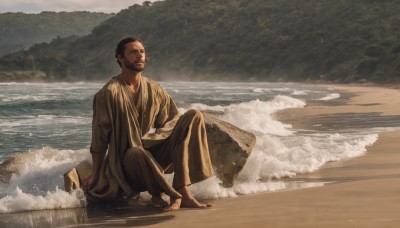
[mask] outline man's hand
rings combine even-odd
[[[98,175],[94,175],[93,172],[85,181],[84,186],[83,186],[86,190],[90,190],[97,182],[99,178],[99,176]]]
[[[96,184],[99,179],[100,174],[102,165],[104,158],[104,154],[92,153],[92,162],[93,160],[92,172],[88,178],[86,178],[85,183],[84,181],[83,186],[86,190],[90,190]]]

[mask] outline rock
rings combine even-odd
[[[0,182],[4,183],[8,183],[13,173],[17,173],[18,171],[16,165],[19,161],[20,160],[19,157],[15,157],[17,158],[11,158],[6,160],[2,163],[0,165]]]
[[[235,178],[242,169],[246,162],[255,144],[256,140],[255,135],[239,128],[227,122],[220,120],[214,114],[202,112],[204,113],[208,144],[209,145],[210,155],[215,173],[218,178],[222,180],[222,185],[225,187],[232,187]],[[80,188],[82,183],[90,173],[91,169],[91,162],[86,160],[85,160],[64,175],[65,190],[69,191],[73,189]]]
[[[232,187],[235,178],[242,169],[246,162],[256,142],[256,138],[254,134],[243,130],[231,124],[219,119],[214,115],[209,113],[203,113],[205,120],[210,155],[216,176],[223,181],[222,185],[225,187]]]
[[[88,178],[91,173],[92,166],[92,162],[88,160],[84,160],[81,162],[75,167],[71,170],[64,174],[64,186],[66,191],[69,192],[74,189],[77,189],[82,188],[82,185],[87,178]]]

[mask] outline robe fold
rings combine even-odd
[[[182,196],[175,189],[209,178],[213,174],[205,132],[204,122],[200,112],[193,111],[181,116],[173,100],[160,84],[145,77],[141,77],[139,91],[134,97],[130,92],[124,80],[119,75],[111,79],[94,97],[93,104],[92,138],[90,153],[106,154],[101,170],[98,182],[89,190],[85,192],[89,201],[97,201],[115,198],[122,195],[131,196],[138,192],[147,190],[152,194],[163,192],[172,197],[179,198]],[[175,173],[173,187],[167,182],[164,176],[164,170],[173,164]]]

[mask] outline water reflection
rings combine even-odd
[[[75,225],[84,223],[88,220],[86,208],[75,208],[77,209],[53,210],[31,211],[27,212],[8,214],[0,214],[0,227],[6,228],[29,227],[63,227],[67,225]]]
[[[176,216],[172,215],[162,215],[163,210],[153,208],[148,206],[148,202],[142,202],[138,200],[130,200],[126,201],[110,202],[99,204],[90,204],[83,208],[79,208],[59,210],[50,210],[32,211],[8,214],[0,214],[0,227],[5,228],[34,227],[117,227],[124,227],[143,226],[155,224],[172,219]]]

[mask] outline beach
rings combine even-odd
[[[299,175],[288,181],[325,182],[324,186],[255,194],[217,200],[213,202],[214,206],[209,209],[196,210],[184,209],[174,212],[161,213],[143,212],[142,216],[128,215],[105,218],[91,218],[87,227],[91,222],[93,226],[106,226],[133,227],[137,226],[156,227],[271,227],[398,227],[400,223],[399,213],[400,209],[400,154],[398,150],[400,146],[400,131],[380,133],[377,141],[372,146],[368,147],[366,155],[348,160],[328,163],[321,169],[315,172]],[[327,115],[358,112],[373,113],[377,112],[387,116],[400,114],[400,93],[398,89],[370,86],[336,86],[337,88],[353,95],[348,103],[336,106],[310,105],[304,108],[289,109],[279,113],[284,120],[298,126],[307,126],[307,119],[319,115]]]
[[[302,183],[300,188],[296,188],[273,192],[267,192],[215,200],[212,207],[207,209],[183,209],[172,212],[165,212],[147,207],[144,203],[128,203],[113,205],[98,205],[93,207],[63,210],[49,210],[17,213],[2,217],[3,222],[11,221],[18,217],[32,218],[30,222],[22,223],[20,227],[25,227],[29,224],[38,227],[135,227],[139,226],[152,227],[230,227],[384,227],[398,227],[400,223],[400,154],[398,150],[400,146],[400,130],[388,132],[381,132],[378,139],[373,145],[368,147],[365,155],[347,160],[329,162],[320,169],[314,172],[302,174],[283,180],[294,183]],[[391,118],[400,115],[400,90],[396,88],[391,88],[372,86],[346,85],[329,85],[349,95],[349,99],[347,103],[326,106],[323,102],[310,103],[304,108],[286,109],[275,114],[281,121],[292,124],[294,128],[310,128],[321,127],[325,116],[358,113],[363,113],[373,116],[375,121],[376,116]],[[303,187],[308,184],[314,185],[319,187]],[[63,222],[57,225],[57,219]],[[70,219],[70,224],[66,223]]]

